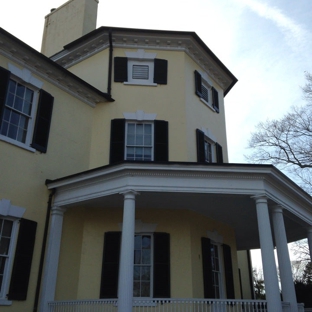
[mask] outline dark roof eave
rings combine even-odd
[[[55,67],[56,69],[69,76],[73,79],[77,81],[77,83],[83,84],[85,86],[104,99],[110,102],[112,102],[115,100],[109,94],[101,91],[83,80],[52,60],[36,50],[30,46],[0,27],[0,34],[2,34],[23,47],[24,49],[29,50],[30,53],[34,54],[34,56],[49,64],[50,65]]]
[[[224,97],[228,93],[238,80],[230,71],[220,60],[209,48],[195,32],[185,31],[158,30],[148,29],[127,28],[119,27],[114,27],[102,26],[64,46],[64,49],[70,49],[75,46],[78,45],[86,40],[104,32],[110,31],[129,32],[139,32],[144,33],[155,34],[159,33],[171,35],[185,35],[193,37],[196,41],[203,49],[218,65],[227,75],[231,78],[232,82],[227,88],[224,92]],[[54,55],[58,54],[59,52],[55,54]]]

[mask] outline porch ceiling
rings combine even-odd
[[[255,202],[251,196],[265,194],[268,199],[269,208],[279,204],[285,208],[284,215],[287,237],[289,242],[306,237],[306,229],[312,225],[312,202],[310,197],[272,166],[247,166],[239,165],[207,166],[191,164],[158,165],[125,163],[118,166],[109,166],[48,182],[48,188],[57,190],[54,203],[59,206],[72,207],[84,206],[85,208],[102,207],[123,208],[123,196],[119,194],[131,190],[141,193],[136,198],[136,208],[148,209],[152,208],[181,209],[191,210],[231,226],[235,232],[237,247],[240,250],[259,248],[258,228]]]

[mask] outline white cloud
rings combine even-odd
[[[300,51],[300,50],[305,48],[306,45],[311,42],[312,34],[294,20],[289,17],[285,14],[278,8],[274,6],[269,6],[268,4],[261,2],[257,0],[234,0],[237,2],[244,5],[254,12],[260,16],[269,20],[273,22],[283,34],[286,41],[289,46],[296,52]]]

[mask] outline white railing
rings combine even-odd
[[[132,312],[267,312],[266,305],[266,301],[260,300],[244,300],[210,299],[169,299],[150,299],[146,300],[142,299],[134,299]],[[110,300],[85,300],[59,301],[49,302],[49,312],[117,312],[117,299],[112,299]]]
[[[239,300],[217,299],[171,299],[134,299],[132,312],[267,312],[267,303],[263,300]],[[83,300],[61,301],[48,302],[49,312],[117,312],[118,300],[116,299],[102,299],[98,300]],[[286,302],[283,302],[283,312],[290,312],[290,304]],[[299,311],[303,311],[303,306],[298,304]]]

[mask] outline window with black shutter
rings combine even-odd
[[[197,158],[197,162],[204,163],[223,163],[223,157],[222,146],[205,135],[205,133],[199,129],[196,129],[196,138]]]
[[[134,263],[134,296],[138,296],[160,298],[170,298],[170,237],[168,233],[157,233],[135,234]],[[118,294],[118,285],[119,261],[121,242],[121,232],[106,232],[104,238],[104,247],[102,267],[101,281],[100,298],[117,298]],[[151,248],[153,248],[153,252],[151,254]],[[149,292],[153,288],[153,293]],[[149,278],[145,278],[148,274]],[[153,287],[150,286],[153,282]]]
[[[31,220],[21,219],[20,221],[19,232],[16,246],[15,255],[11,277],[11,279],[8,297],[9,300],[26,300],[30,275],[31,266],[34,248],[37,223]]]
[[[205,80],[199,72],[195,70],[194,72],[195,88],[195,93],[201,100],[203,102],[209,107],[215,111],[215,112],[219,113],[219,101],[218,92],[209,82]]]
[[[111,164],[125,160],[148,161],[168,161],[169,156],[168,139],[168,122],[160,120],[148,121],[128,121],[125,119],[115,119],[111,121],[110,161]]]
[[[114,82],[121,82],[131,84],[144,85],[148,85],[167,84],[168,68],[168,61],[163,59],[133,59],[125,57],[114,57]]]
[[[54,97],[42,89],[38,90],[35,86],[25,82],[21,79],[12,75],[8,70],[0,67],[0,139],[19,146],[27,148],[31,147],[41,152],[46,153],[47,149]]]

